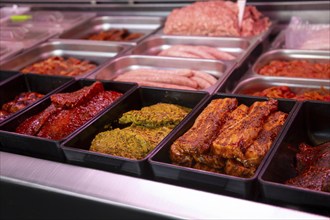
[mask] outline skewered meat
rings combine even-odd
[[[296,170],[297,168],[298,175],[286,181],[286,184],[293,185],[300,187],[321,191],[330,192],[330,141],[321,145],[314,147],[308,145],[303,143],[299,147],[299,152],[296,154],[297,164]]]
[[[266,30],[270,25],[269,19],[267,17],[263,17],[261,13],[253,6],[246,6],[241,30],[239,27],[237,18],[238,8],[235,3],[228,1],[208,1],[206,2],[197,2],[182,8],[173,10],[167,18],[164,29],[164,34],[183,35],[191,35],[214,36],[254,36],[259,34]]]
[[[23,92],[16,96],[15,99],[9,102],[3,104],[1,110],[0,121],[5,119],[6,118],[11,114],[16,112],[24,108],[42,98],[44,95],[34,92]]]
[[[165,103],[159,103],[154,105],[144,107],[140,110],[132,110],[123,114],[119,121],[120,124],[131,124],[131,125],[122,129],[117,128],[113,130],[102,132],[96,135],[89,150],[134,159],[142,159],[152,150],[156,147],[159,143],[191,110],[191,109],[177,105]]]
[[[220,99],[212,100],[211,102],[199,116],[196,120],[192,128],[188,130],[185,134],[176,140],[171,147],[170,155],[172,162],[182,165],[187,166],[191,166],[193,162],[193,157],[199,157],[199,155],[209,152],[210,145],[215,138],[221,127],[225,121],[227,116],[237,105],[237,100],[235,99],[225,98],[227,99]]]
[[[183,57],[192,58],[211,59],[228,60],[232,60],[236,58],[234,56],[230,54],[216,49],[211,47],[205,46],[201,46],[181,45],[174,45],[169,48],[161,51],[158,55],[161,56],[166,56]]]
[[[214,99],[197,118],[193,126],[185,134],[180,137],[171,145],[170,152],[170,158],[173,163],[176,164],[219,173],[223,173],[241,177],[252,177],[259,165],[271,146],[271,145],[283,126],[287,116],[287,114],[277,110],[278,101],[272,100],[261,102],[256,102],[249,107],[242,104],[237,107],[237,100],[233,98],[227,98],[225,99]]]
[[[46,59],[35,63],[22,69],[21,72],[24,73],[33,73],[42,74],[53,75],[72,76],[76,76],[81,75],[96,68],[96,65],[91,63],[90,62],[85,60],[85,61],[70,57],[67,59],[62,57],[56,56],[52,57],[50,57]]]
[[[43,111],[38,114],[26,119],[16,128],[16,132],[41,137],[43,137],[55,140],[59,140],[70,134],[104,109],[123,94],[112,91],[105,91],[101,82],[95,82],[95,83],[76,92],[70,93],[55,94],[51,96],[52,104]]]

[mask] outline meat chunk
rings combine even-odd
[[[237,99],[225,98],[227,99],[217,99],[213,100],[197,118],[192,128],[188,130],[185,134],[176,140],[171,147],[170,154],[171,159],[174,163],[187,166],[191,166],[193,163],[193,154],[195,157],[199,157],[199,155],[207,153],[209,150],[210,145],[215,138],[214,134],[217,134],[224,123],[228,114],[237,106]]]
[[[205,2],[197,2],[182,8],[173,10],[167,18],[164,29],[164,34],[183,35],[217,36],[254,36],[259,34],[266,30],[270,25],[269,19],[267,17],[263,17],[261,13],[253,6],[246,6],[241,30],[239,27],[237,18],[238,8],[235,3],[228,1],[207,1]]]
[[[285,182],[287,184],[310,189],[315,190],[330,192],[330,142],[325,143],[319,146],[312,147],[303,143],[299,147],[299,151],[296,156],[297,162],[297,167],[298,175],[295,177],[290,179]]]
[[[251,167],[256,166],[261,163],[262,160],[266,154],[269,150],[274,140],[275,139],[282,128],[285,122],[288,115],[286,113],[279,111],[276,112],[271,114],[267,119],[264,125],[257,138],[252,144],[253,145],[249,146],[244,156],[244,160],[241,162],[247,167]]]

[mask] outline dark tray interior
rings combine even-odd
[[[7,81],[8,80],[10,80],[10,78],[15,76],[20,73],[12,71],[4,71],[0,70],[0,85],[1,85]]]
[[[205,99],[209,96],[204,92],[191,92],[175,90],[156,89],[140,87],[111,109],[88,125],[76,135],[67,141],[63,143],[62,147],[68,162],[115,172],[129,174],[135,176],[146,176],[150,174],[146,165],[146,163],[148,156],[140,160],[136,160],[95,152],[89,151],[91,142],[98,133],[105,131],[107,126],[111,124],[112,128],[123,127],[117,123],[117,121],[123,113],[135,109],[137,110],[143,107],[152,105],[161,102],[181,105],[186,107],[193,108],[201,103]]]
[[[50,94],[55,92],[67,83],[74,80],[70,77],[51,76],[47,76],[31,74],[20,74],[12,78],[5,83],[0,86],[0,106],[10,101],[14,100],[16,96],[23,92],[36,92],[45,95],[43,99],[40,99],[34,103],[30,105],[31,106],[41,101],[45,98]],[[12,114],[0,123],[2,124],[11,117],[18,114],[29,107],[28,105],[27,107],[17,112]]]
[[[256,171],[254,176],[250,178],[244,178],[210,172],[187,167],[179,166],[172,164],[169,156],[170,148],[173,142],[191,128],[196,118],[213,99],[226,97],[237,98],[239,104],[244,104],[249,106],[256,101],[264,101],[268,99],[252,97],[220,94],[215,94],[200,108],[194,112],[192,117],[184,123],[178,132],[171,136],[169,140],[150,157],[149,161],[151,164],[152,169],[157,179],[174,184],[198,189],[242,198],[255,199],[258,194],[256,187],[256,180],[261,168],[266,160],[272,149],[267,153]],[[284,126],[286,125],[296,106],[296,102],[292,101],[279,101],[278,105],[278,109],[289,114],[288,118]],[[275,144],[280,135],[274,141],[272,147]]]
[[[278,142],[263,169],[259,178],[262,188],[264,200],[282,204],[288,204],[306,208],[310,211],[323,211],[327,208],[326,212],[329,216],[330,200],[330,193],[306,189],[284,184],[284,181],[296,176],[297,174],[295,167],[296,158],[296,154],[299,144],[304,143],[314,146],[330,141],[330,103],[309,102],[305,102],[300,105],[297,113],[282,140]]]
[[[64,159],[62,150],[59,147],[60,143],[66,139],[67,137],[61,140],[53,140],[26,135],[15,133],[15,130],[19,124],[20,124],[26,119],[32,116],[37,114],[47,108],[51,103],[50,96],[38,104],[32,107],[24,112],[9,120],[0,127],[0,140],[1,145],[0,147],[9,150],[14,149],[15,152],[24,153],[38,157],[49,159],[58,159],[62,160]],[[104,81],[103,83],[105,90],[111,90],[123,93],[124,94],[134,90],[137,85],[132,83],[126,83],[108,82]],[[84,79],[84,80],[73,81],[73,82],[65,86],[61,89],[56,91],[59,93],[63,93],[76,91],[95,82],[95,80]],[[99,113],[100,114],[107,109],[105,109]],[[79,129],[78,129],[72,133],[76,133]],[[113,103],[115,103],[119,100],[117,100]]]

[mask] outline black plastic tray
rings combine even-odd
[[[54,93],[67,83],[73,82],[74,78],[68,77],[52,76],[48,76],[32,74],[19,74],[4,83],[4,84],[0,85],[0,107],[5,103],[15,99],[16,96],[23,92],[36,92],[45,95],[42,99],[40,99],[34,103],[21,110],[17,112],[12,114],[4,120],[0,122],[0,124],[4,124],[8,120],[21,112],[34,105],[40,102],[50,95],[50,94]]]
[[[272,149],[267,153],[256,171],[254,176],[250,178],[243,178],[224,174],[220,174],[172,164],[169,156],[170,154],[170,148],[173,142],[191,128],[196,118],[213,99],[229,97],[232,98],[237,98],[239,104],[244,104],[249,106],[256,101],[265,101],[268,99],[254,97],[220,94],[214,94],[206,103],[193,113],[192,117],[187,120],[185,124],[182,125],[178,132],[171,136],[167,142],[151,155],[149,161],[156,179],[178,185],[218,193],[241,198],[254,199],[257,194],[256,187],[257,177],[261,169]],[[297,105],[295,101],[279,101],[278,109],[289,114],[287,119],[283,127],[287,124]],[[273,147],[280,135],[273,141]]]
[[[300,104],[297,113],[291,124],[287,129],[288,130],[280,141],[279,140],[275,147],[267,162],[261,172],[259,179],[262,189],[262,196],[266,201],[282,203],[290,205],[295,205],[302,207],[316,209],[323,207],[328,209],[328,215],[330,215],[330,193],[312,190],[284,184],[285,181],[297,175],[295,168],[295,159],[299,144],[304,143],[314,146],[330,141],[330,103],[324,103],[308,101]]]
[[[70,136],[79,131],[79,128],[71,134],[61,140],[56,140],[58,141],[27,135],[19,134],[14,132],[18,125],[23,122],[27,118],[39,113],[49,106],[51,103],[50,96],[38,104],[32,107],[24,112],[9,120],[0,127],[0,148],[2,148],[9,151],[13,150],[18,153],[26,154],[42,158],[57,160],[64,160],[63,152],[60,148],[60,143]],[[112,107],[114,103],[116,103],[122,98],[127,95],[134,90],[137,86],[137,84],[129,83],[122,83],[106,81],[102,81],[105,89],[106,90],[111,90],[123,93],[124,95],[117,100],[111,105],[99,113],[100,114],[107,109]],[[81,80],[75,81],[65,86],[61,89],[56,91],[59,93],[66,92],[71,92],[76,91],[95,82],[95,80],[83,79]]]
[[[147,159],[151,153],[141,160],[137,160],[89,151],[89,149],[91,142],[97,134],[106,130],[105,126],[110,123],[113,128],[119,127],[115,122],[120,118],[123,113],[135,109],[140,109],[143,107],[152,105],[161,102],[181,105],[186,107],[193,108],[197,106],[202,102],[207,99],[209,93],[203,92],[195,92],[175,90],[157,89],[142,87],[140,87],[124,99],[117,105],[114,108],[110,109],[104,114],[96,119],[76,135],[70,139],[63,143],[62,147],[68,162],[85,166],[87,166],[119,173],[128,174],[134,176],[148,176],[150,173],[150,168],[148,172]],[[176,129],[175,127],[171,134]]]
[[[10,79],[20,73],[18,72],[8,71],[4,71],[0,70],[0,85],[4,84],[5,82],[6,84],[6,81],[10,80]]]

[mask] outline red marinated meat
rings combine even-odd
[[[55,140],[59,140],[70,134],[104,109],[114,101],[119,98],[122,94],[114,91],[104,91],[103,86],[100,82],[96,82],[89,87],[85,87],[78,91],[72,93],[58,94],[52,97],[52,104],[42,112],[27,119],[17,127],[16,132]],[[55,101],[57,105],[54,105]]]

